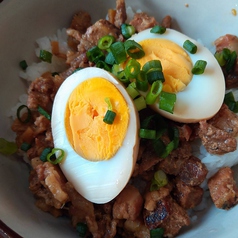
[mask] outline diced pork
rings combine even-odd
[[[210,178],[208,182],[208,185],[210,192],[211,197],[216,207],[221,209],[225,209],[227,210],[234,206],[238,203],[238,189],[236,185],[236,183],[233,176],[233,172],[230,167],[225,167],[220,169],[217,173]]]

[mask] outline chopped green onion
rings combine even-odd
[[[163,82],[165,81],[163,72],[158,69],[159,68],[156,68],[149,70],[146,74],[148,82],[152,85],[153,83],[154,82],[158,80],[162,81]]]
[[[104,122],[107,124],[113,124],[114,120],[116,116],[116,114],[112,109],[112,105],[110,100],[107,96],[107,98],[105,98],[105,102],[107,103],[108,107],[108,109],[103,119],[103,123]]]
[[[197,52],[197,47],[194,43],[189,40],[186,40],[183,44],[183,48],[189,52],[189,53],[194,54]]]
[[[45,148],[42,152],[40,156],[40,160],[44,162],[48,161],[47,160],[47,156],[50,152],[51,154],[52,148]]]
[[[237,56],[237,55],[236,51],[233,51],[230,56],[230,57],[227,62],[226,66],[226,70],[228,73],[233,69],[236,62]]]
[[[108,66],[110,65],[108,65],[103,61],[99,60],[98,62],[97,60],[96,67],[99,68],[103,69],[109,72],[111,72],[111,68]]]
[[[134,59],[130,59],[127,63],[124,70],[125,71],[125,75],[128,79],[132,79],[136,78],[136,77],[140,72],[140,67],[141,67],[139,62]]]
[[[166,32],[166,28],[158,25],[154,26],[150,31],[152,33],[160,34],[164,34]]]
[[[161,92],[163,87],[163,83],[159,80],[153,82],[151,87],[148,93],[147,93],[145,101],[146,101],[146,104],[151,105],[155,103],[158,97]]]
[[[10,142],[3,138],[0,138],[0,153],[6,155],[10,155],[16,153],[18,148],[15,142]]]
[[[146,75],[147,74],[143,71],[139,71],[141,72],[137,75],[136,80],[136,86],[138,89],[139,90],[145,92],[148,90],[149,84],[148,86],[148,81]]]
[[[124,23],[121,25],[121,29],[122,35],[125,36],[123,37],[127,39],[130,38],[134,33],[135,35],[135,27],[131,25]]]
[[[173,127],[169,127],[169,136],[172,142],[173,141],[174,143],[174,149],[178,148],[179,142],[179,131],[177,127],[175,126]]]
[[[137,83],[133,82],[129,84],[126,89],[127,92],[132,99],[137,98],[135,97],[139,96],[139,93],[136,88],[136,84]]]
[[[160,60],[151,60],[147,62],[143,65],[142,70],[147,73],[148,72],[153,69],[159,69],[157,70],[162,71],[162,65]]]
[[[229,60],[231,55],[231,51],[227,48],[223,48],[222,52],[224,60],[227,61]]]
[[[27,62],[25,61],[27,60],[23,60],[21,61],[20,61],[19,65],[23,70],[27,70],[26,69],[28,66]]]
[[[17,116],[18,120],[22,123],[28,123],[30,121],[31,117],[31,111],[26,105],[22,105],[18,107],[17,112]],[[27,115],[25,119],[22,119],[22,110],[23,110],[26,109]]]
[[[147,107],[146,105],[145,98],[142,96],[139,97],[135,99],[134,100],[134,104],[137,110],[139,111]]]
[[[91,48],[86,52],[86,55],[89,61],[96,63],[100,60],[104,61],[105,57],[105,56],[101,49],[100,50],[98,46],[95,46]]]
[[[226,63],[226,61],[223,56],[223,52],[216,52],[214,56],[215,56],[216,59],[221,67],[225,65]]]
[[[200,60],[196,61],[196,62],[192,69],[192,73],[196,75],[199,75],[204,73],[207,63],[207,62],[203,60]]]
[[[64,154],[64,150],[57,148],[53,148],[51,152],[49,153],[48,153],[47,157],[47,161],[53,164],[57,164],[61,162],[63,160],[65,152]],[[61,153],[58,155],[56,154]]]
[[[38,112],[44,116],[49,120],[51,120],[51,117],[49,113],[45,111],[42,107],[38,106]]]
[[[107,56],[106,54],[105,63],[106,63],[110,65],[113,65],[115,63],[115,59],[112,53],[113,52],[108,52]]]
[[[98,42],[98,45],[99,49],[104,50],[106,50],[110,48],[111,44],[115,42],[115,37],[111,35],[108,35],[101,37]]]
[[[116,63],[119,64],[125,61],[126,61],[127,57],[124,45],[122,42],[119,41],[114,43],[110,46],[110,51],[111,51]]]
[[[150,238],[163,238],[164,230],[163,228],[157,228],[150,230]]]
[[[155,172],[153,178],[151,182],[150,191],[154,191],[159,189],[164,186],[168,184],[168,180],[167,175],[163,172],[165,171],[159,170]]]
[[[128,40],[124,42],[124,44],[126,52],[131,58],[136,59],[142,58],[145,54],[144,50],[143,49],[140,44],[139,44],[133,40]]]
[[[139,131],[139,134],[140,138],[149,139],[155,139],[156,137],[156,130],[144,129],[142,127]]]
[[[229,109],[235,113],[238,113],[238,102],[236,101],[235,100],[234,96],[231,90],[230,92],[225,94],[224,101],[225,104],[227,105]]]
[[[43,61],[50,63],[52,62],[52,56],[53,56],[51,52],[44,50],[40,50],[40,54],[39,58]]]
[[[104,122],[107,124],[111,124],[109,125],[113,124],[114,120],[116,116],[116,113],[115,112],[111,110],[107,110],[107,111],[103,119],[103,123]]]
[[[78,223],[77,222],[76,229],[80,238],[84,238],[86,236],[88,228],[86,224],[84,223],[80,223],[82,222]]]
[[[20,148],[21,150],[25,152],[29,150],[31,147],[31,145],[29,143],[23,142]]]
[[[163,110],[173,114],[174,106],[176,102],[176,94],[172,93],[170,93],[162,91],[159,96],[159,108]]]

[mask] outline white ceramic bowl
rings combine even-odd
[[[10,140],[14,140],[14,135],[10,128],[12,122],[7,116],[9,109],[17,103],[19,95],[26,92],[25,83],[18,77],[19,69],[18,64],[20,60],[25,59],[29,62],[35,59],[34,56],[35,39],[47,35],[51,35],[55,33],[58,28],[67,27],[73,14],[79,10],[85,10],[91,13],[93,22],[100,18],[104,18],[107,13],[107,8],[115,8],[115,0],[89,0],[85,1],[73,0],[62,1],[56,0],[33,0],[29,1],[25,0],[5,0],[0,3],[0,91],[0,111],[1,115],[0,128],[0,136]],[[77,237],[76,233],[71,226],[68,219],[60,218],[56,219],[36,208],[34,204],[34,199],[28,188],[28,176],[29,170],[26,164],[13,157],[7,157],[0,155],[0,219],[21,236],[27,238],[50,238]],[[238,30],[237,17],[232,14],[232,9],[238,10],[236,0],[223,1],[207,0],[127,0],[127,5],[131,5],[133,9],[140,9],[155,16],[159,22],[165,15],[170,14],[173,18],[173,27],[181,31],[194,39],[199,39],[209,48],[213,47],[212,42],[218,37],[227,33],[233,34],[237,34]],[[206,211],[198,214],[198,219],[189,229],[183,230],[179,237],[226,237],[233,238],[238,237],[238,228],[237,224],[238,216],[238,206],[228,211],[218,210],[212,204]]]

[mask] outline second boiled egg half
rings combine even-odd
[[[65,157],[60,164],[61,169],[68,180],[81,195],[90,201],[99,204],[108,202],[115,198],[125,186],[130,178],[137,158],[139,143],[138,133],[139,125],[138,114],[131,99],[122,85],[109,73],[105,70],[93,67],[89,67],[75,72],[64,81],[57,93],[54,102],[52,114],[52,131],[55,147],[64,150]],[[110,105],[110,111],[114,111],[116,115],[112,124],[107,124],[103,120]]]
[[[150,28],[132,36],[129,40],[133,40],[140,44],[145,52],[145,56],[138,60],[142,67],[147,62],[151,60],[160,60],[161,62],[165,79],[163,90],[169,92],[176,93],[177,100],[176,101],[173,113],[171,113],[164,111],[159,108],[159,101],[152,105],[152,108],[164,116],[172,120],[185,123],[192,123],[208,119],[215,115],[218,111],[223,103],[225,91],[225,82],[222,70],[214,56],[208,49],[198,42],[183,34],[173,29],[166,29],[165,33],[161,34],[156,33],[152,33]],[[207,62],[207,65],[203,74],[197,75],[192,74],[192,68],[199,59]],[[183,47],[184,42],[188,40],[197,45],[197,52],[194,54],[187,52]]]

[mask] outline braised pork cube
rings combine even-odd
[[[188,226],[190,223],[189,217],[184,209],[175,202],[169,194],[168,196],[161,199],[157,202],[156,207],[153,211],[149,211],[145,209],[144,210],[144,221],[148,229],[154,229],[160,227],[164,229],[164,236],[167,237],[173,237],[178,234],[178,233],[183,226]]]
[[[188,142],[184,141],[183,141],[179,147],[175,150],[174,150],[164,159],[159,163],[159,168],[163,170],[166,174],[178,175],[178,174],[186,160],[191,156],[191,146]]]
[[[204,146],[209,153],[213,154],[217,154],[221,155],[230,152],[235,151],[237,147],[237,142],[235,138],[229,133],[216,127],[211,124],[210,124],[205,121],[200,121],[199,136],[201,139]]]
[[[131,185],[127,185],[117,197],[113,206],[113,218],[116,219],[126,219],[135,220],[139,215],[143,207],[143,199],[138,189]]]
[[[193,156],[191,156],[187,161],[186,159],[186,163],[183,164],[180,171],[178,175],[181,180],[186,184],[192,186],[200,185],[205,179],[208,172],[207,168],[206,167],[201,161],[201,160]]]
[[[190,209],[195,207],[200,204],[201,200],[202,202],[203,193],[204,193],[203,189],[199,186],[189,186],[184,183],[179,179],[177,179],[175,183],[175,187],[173,191],[173,195],[178,204],[185,209]]]
[[[216,207],[218,208],[227,210],[236,205],[238,201],[238,189],[236,185],[236,183],[233,176],[233,172],[230,167],[225,167],[220,169],[217,173],[210,178],[208,182],[208,185],[210,192],[211,197]]]

